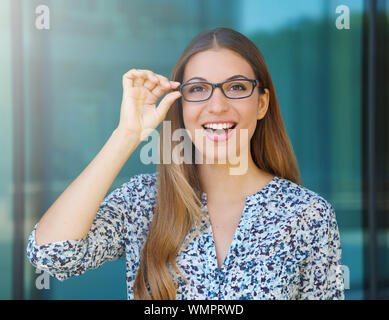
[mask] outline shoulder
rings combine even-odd
[[[134,205],[154,205],[157,191],[157,173],[141,173],[135,175],[127,182],[122,185],[122,189],[125,194],[127,199]]]
[[[339,245],[340,238],[335,211],[331,203],[318,193],[306,187],[297,184],[285,179],[279,178],[279,187],[277,195],[280,202],[279,205],[283,209],[281,215],[284,216],[284,219],[296,227],[296,230],[307,243],[315,244],[318,240],[322,241],[329,237]]]
[[[147,233],[151,221],[153,217],[156,200],[157,187],[157,173],[141,173],[133,176],[126,182],[112,192],[113,195],[118,195],[115,201],[122,203],[125,207],[124,218],[127,224],[131,226],[135,226],[138,232]]]
[[[109,193],[109,195],[104,198],[101,207],[118,207],[123,208],[124,211],[131,212],[143,210],[144,211],[148,211],[154,207],[157,190],[156,185],[156,173],[144,173],[135,175],[128,181],[119,186]]]
[[[146,191],[151,191],[155,189],[156,187],[157,177],[157,173],[141,173],[135,175],[126,183],[122,186],[129,188],[136,189],[136,191],[141,192],[148,190]]]
[[[329,216],[334,210],[333,205],[320,194],[308,188],[295,183],[285,178],[279,177],[278,181],[279,187],[278,191],[276,194],[277,199],[282,207],[289,211],[291,211],[295,214],[302,217],[308,213],[316,212],[324,218],[329,218]]]

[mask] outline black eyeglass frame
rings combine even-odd
[[[223,82],[217,83],[203,82],[205,81],[197,82],[193,82],[185,83],[180,85],[179,90],[182,95],[182,97],[185,101],[190,102],[202,102],[208,100],[212,97],[215,88],[220,88],[221,92],[222,91],[223,95],[229,99],[244,99],[249,97],[253,94],[254,90],[261,81],[259,81],[255,79],[240,78],[238,79],[233,79],[227,80]],[[234,98],[232,97],[228,97],[224,91],[223,86],[225,83],[237,81],[242,81],[240,80],[248,81],[252,83],[253,85],[251,93],[247,96],[243,97],[238,97]],[[212,90],[208,98],[200,100],[190,100],[186,99],[184,95],[183,90],[184,87],[189,85],[193,85],[194,84],[206,84],[211,85],[212,89]],[[260,85],[259,90],[260,88],[262,93],[264,92],[264,88]]]

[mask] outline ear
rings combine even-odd
[[[260,120],[265,116],[268,109],[269,103],[269,91],[268,89],[264,89],[265,93],[261,93],[259,96],[258,112],[257,116],[257,120]]]

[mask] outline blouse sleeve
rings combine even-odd
[[[329,203],[323,199],[317,201],[306,210],[305,222],[302,229],[303,234],[302,238],[308,251],[307,258],[301,266],[300,271],[300,276],[299,299],[323,299],[327,300],[336,299],[344,299],[344,287],[341,260],[341,252],[340,237],[334,209]]]
[[[69,277],[79,275],[90,269],[97,268],[105,262],[115,260],[123,256],[125,252],[125,245],[123,241],[131,241],[132,234],[135,240],[136,228],[133,224],[125,224],[126,214],[132,210],[131,204],[127,200],[126,193],[131,192],[133,183],[133,178],[129,182],[114,190],[103,200],[94,219],[90,230],[86,236],[82,239],[76,240],[70,240],[54,242],[42,245],[37,245],[35,239],[35,232],[38,224],[36,224],[29,237],[27,248],[27,256],[32,265],[39,269],[47,272],[59,280],[63,281]],[[132,227],[132,231],[127,229]],[[125,239],[124,234],[126,234],[126,240]]]

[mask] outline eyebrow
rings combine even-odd
[[[243,78],[247,79],[249,78],[243,75],[237,74],[239,75],[234,75],[226,79],[225,81],[238,78]],[[196,76],[197,77],[193,77],[186,81],[185,83],[187,83],[192,80],[196,80],[195,79],[203,81],[208,81],[204,78],[200,77]]]

